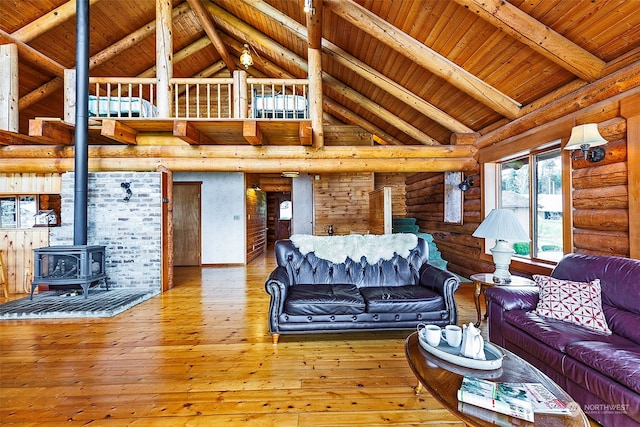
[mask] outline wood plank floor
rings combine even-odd
[[[171,425],[210,426],[257,425],[262,426],[357,426],[462,425],[427,393],[417,397],[412,393],[416,381],[405,359],[403,345],[408,332],[362,333],[312,335],[283,335],[278,346],[272,344],[267,325],[268,296],[264,290],[264,279],[275,265],[270,255],[244,267],[176,268],[175,288],[113,318],[100,319],[1,321],[0,423],[20,426],[79,425],[104,426],[126,425],[145,426]],[[476,320],[471,283],[466,283],[457,294],[461,324]]]

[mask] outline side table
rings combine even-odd
[[[514,287],[531,286],[535,286],[535,282],[532,280],[527,278],[516,276],[511,276],[511,283],[496,283],[494,282],[492,273],[478,273],[470,276],[470,278],[473,282],[475,286],[474,297],[477,314],[477,321],[474,326],[479,327],[481,322],[481,317],[480,296],[485,288],[495,286],[509,286]]]

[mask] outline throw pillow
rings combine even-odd
[[[540,289],[540,297],[536,308],[534,312],[541,316],[565,321],[585,327],[602,333],[611,334],[602,309],[600,280],[596,279],[588,283],[556,279],[548,276],[534,275],[533,277]]]

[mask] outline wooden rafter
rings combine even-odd
[[[511,4],[500,0],[454,0],[459,4],[467,8],[498,28],[522,42],[537,52],[584,80],[592,82],[601,76],[606,63],[575,44]]]
[[[57,62],[21,41],[16,39],[11,35],[0,29],[0,43],[4,44],[9,43],[13,43],[17,45],[20,57],[35,67],[58,77],[63,76],[65,67]]]
[[[368,10],[351,0],[324,0],[326,7],[347,21],[373,36],[408,58],[412,60],[480,102],[486,105],[509,119],[514,119],[519,116],[520,104],[469,72],[431,49]]]
[[[444,127],[454,132],[473,132],[473,130],[436,107],[395,82],[326,39],[322,43],[323,52],[327,55],[379,88],[385,91]],[[303,39],[307,38],[307,29],[297,22],[262,0],[241,0],[245,3],[266,15],[276,20],[299,37]]]
[[[187,2],[196,16],[202,27],[229,70],[232,72],[236,69],[234,62],[229,53],[224,43],[220,37],[216,28],[210,16],[204,8],[200,0],[187,0]]]

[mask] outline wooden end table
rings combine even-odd
[[[543,373],[523,359],[507,350],[500,348],[505,354],[501,368],[489,371],[472,369],[456,365],[443,360],[433,355],[422,348],[419,342],[417,332],[413,332],[407,339],[405,343],[405,351],[407,360],[418,380],[418,384],[415,389],[416,394],[420,394],[424,386],[444,407],[468,426],[479,427],[486,427],[498,425],[508,425],[531,426],[538,425],[548,427],[557,426],[580,427],[590,427],[589,421],[579,405],[559,386]],[[531,382],[540,383],[558,398],[567,403],[571,410],[571,414],[535,414],[535,423],[513,418],[490,410],[459,402],[457,398],[457,392],[465,375],[473,376],[497,382]]]
[[[485,288],[495,286],[501,286],[522,287],[535,286],[535,282],[532,280],[527,278],[516,276],[511,276],[511,283],[498,283],[494,282],[494,278],[492,273],[480,273],[469,276],[475,285],[474,298],[477,314],[477,322],[475,323],[475,327],[479,327],[481,322],[481,317],[480,296]]]

